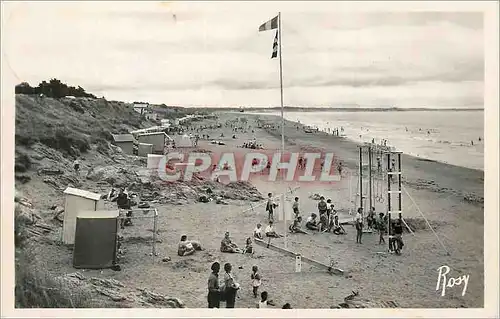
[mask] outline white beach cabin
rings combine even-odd
[[[176,147],[192,147],[192,141],[190,136],[186,134],[185,134],[181,136],[180,136],[177,141],[176,143]]]
[[[138,143],[148,144],[152,144],[153,146],[153,150],[152,148],[153,153],[158,153],[163,154],[165,146],[169,144],[172,139],[172,138],[162,131],[161,132],[157,132],[145,133],[139,135],[138,138]]]
[[[69,187],[64,191],[65,197],[65,204],[62,239],[63,243],[69,245],[74,244],[77,218],[80,211],[93,211],[104,210],[104,203],[101,199],[101,195],[99,194],[79,189]]]

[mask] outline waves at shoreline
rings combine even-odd
[[[373,142],[380,144],[387,139],[387,146],[392,146],[406,154],[425,159],[484,171],[484,139],[483,134],[484,128],[482,111],[472,112],[468,111],[444,112],[435,111],[431,112],[407,112],[322,112],[320,117],[317,112],[288,112],[284,115],[287,120],[315,127],[327,133],[335,128],[344,128],[343,136],[356,143]],[[279,112],[254,113],[252,114],[279,115]]]

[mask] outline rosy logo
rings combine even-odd
[[[336,159],[333,153],[283,153],[261,150],[252,152],[229,152],[220,154],[195,152],[188,153],[170,152],[164,156],[158,157],[158,162],[156,166],[159,178],[165,181],[176,181],[180,180],[189,181],[196,175],[207,177],[214,180],[227,180],[231,182],[242,181],[249,181],[254,178],[272,182],[285,180],[286,181],[330,183],[340,181],[343,168],[341,163]]]

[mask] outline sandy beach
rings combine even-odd
[[[404,233],[405,246],[401,256],[389,254],[386,245],[378,245],[378,234],[364,234],[362,245],[356,244],[354,227],[346,225],[347,235],[339,236],[329,233],[303,234],[288,234],[288,249],[327,264],[332,258],[338,267],[346,271],[346,276],[334,275],[304,262],[300,273],[295,273],[295,262],[293,258],[254,244],[256,252],[253,256],[221,253],[219,247],[225,231],[229,231],[234,242],[242,247],[258,221],[266,225],[266,213],[264,207],[250,209],[260,202],[227,199],[228,205],[218,205],[214,201],[206,203],[185,202],[173,204],[153,204],[160,214],[157,250],[160,256],[150,256],[151,246],[145,238],[151,237],[152,222],[148,220],[136,220],[134,226],[125,228],[123,236],[138,239],[124,242],[126,252],[120,263],[122,270],[86,270],[82,273],[88,276],[116,279],[124,283],[123,294],[133,294],[140,288],[146,288],[155,292],[181,299],[188,308],[207,308],[207,283],[211,262],[216,261],[233,263],[233,274],[242,287],[235,305],[239,308],[255,308],[257,300],[252,297],[250,274],[252,266],[257,265],[263,278],[261,291],[266,290],[279,307],[288,301],[295,308],[328,308],[336,306],[353,291],[359,291],[361,298],[377,303],[393,301],[401,308],[431,308],[482,307],[484,290],[483,233],[484,215],[483,200],[483,172],[403,155],[402,163],[404,185],[417,205],[418,210],[410,199],[403,195],[403,217],[415,220],[415,234]],[[197,147],[216,153],[237,151],[241,153],[252,151],[239,146],[254,136],[264,146],[265,150],[274,152],[280,148],[280,130],[258,129],[256,119],[275,125],[279,123],[278,117],[239,113],[218,113],[218,120],[205,120],[194,125],[221,123],[243,117],[256,130],[254,134],[232,133],[230,126],[201,132],[223,141],[226,145],[214,145],[205,140],[200,140]],[[355,143],[323,133],[305,134],[295,123],[287,122],[285,128],[286,150],[291,152],[315,149],[334,153],[352,172],[357,169],[358,151]],[[299,197],[302,215],[307,216],[316,209],[317,201],[309,198],[311,194],[318,193],[332,199],[338,209],[348,209],[354,207],[349,196],[349,178],[345,178],[329,187],[322,185],[303,185],[287,198]],[[71,249],[56,244],[58,233],[47,235],[51,240],[37,242],[37,255],[49,271],[57,276],[74,272]],[[44,218],[50,215],[50,207],[55,204],[63,205],[64,200],[62,192],[44,183],[42,177],[32,174],[30,182],[15,187],[30,200]],[[447,288],[445,296],[436,290],[438,268],[445,265],[451,267],[450,276],[470,274],[466,293],[462,296],[463,286]],[[201,242],[205,250],[186,257],[177,257],[177,244],[182,233]],[[269,192],[280,194],[284,188],[297,186],[296,182],[283,183],[269,182],[260,177],[252,179],[252,183],[264,196]],[[80,177],[81,188],[105,194],[112,187],[105,182],[96,182]],[[82,171],[83,175],[91,167],[100,164],[103,159],[92,153],[85,155]],[[426,225],[418,209],[425,215],[450,254],[446,253],[434,234]],[[146,164],[134,156],[128,156],[124,161],[137,169]],[[385,211],[386,202],[376,202],[376,211]],[[283,222],[277,222],[276,229],[283,234],[285,226]],[[284,239],[277,239],[272,242],[279,246],[284,246]],[[139,306],[123,300],[119,306]],[[112,210],[117,205],[108,201],[107,207]],[[167,262],[161,262],[166,255],[172,259]]]

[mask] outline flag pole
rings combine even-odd
[[[285,133],[284,107],[283,88],[282,63],[282,30],[281,15],[281,11],[278,14],[278,34],[279,56],[279,62],[280,84],[280,93],[281,115],[281,155],[283,159],[285,148],[285,141],[284,137]],[[287,249],[287,218],[285,210],[285,198],[283,194],[282,203],[282,212],[284,219],[284,226],[285,230],[284,233],[284,245]],[[284,187],[285,181],[285,177],[284,170],[282,170],[282,182]]]

